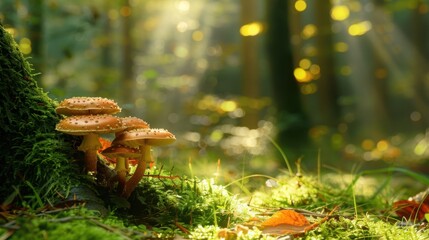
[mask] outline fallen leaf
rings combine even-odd
[[[411,220],[416,220],[420,221],[424,219],[425,219],[425,214],[429,212],[429,207],[427,204],[418,202],[413,200],[400,200],[393,203],[393,208],[395,212],[399,217],[404,218]]]
[[[309,226],[311,225],[308,221],[305,216],[293,210],[280,210],[272,215],[270,218],[261,223],[262,231],[264,233],[272,235],[296,234],[304,233]]]
[[[270,218],[261,223],[261,226],[264,227],[276,226],[282,224],[287,224],[295,226],[301,226],[308,225],[310,224],[304,215],[301,214],[293,210],[280,210],[272,215]]]

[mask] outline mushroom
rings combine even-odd
[[[114,145],[108,148],[107,148],[101,152],[104,155],[111,158],[115,158],[116,159],[116,163],[115,170],[117,174],[118,186],[118,193],[122,193],[124,189],[126,181],[127,170],[126,165],[128,158],[137,158],[141,157],[141,154],[138,149],[129,147],[122,145]]]
[[[124,131],[127,131],[140,128],[150,128],[150,125],[145,121],[137,117],[133,117],[129,116],[131,117],[124,117],[121,119],[123,124],[125,128]],[[118,132],[117,135],[121,134],[121,132]]]
[[[137,117],[133,117],[132,116],[128,117],[125,117],[121,118],[122,122],[122,123],[125,128],[124,130],[120,132],[115,133],[116,136],[120,135],[123,131],[128,131],[131,130],[142,128],[150,128],[150,125],[145,121]],[[129,169],[129,161],[125,161],[125,165],[127,170]]]
[[[87,172],[91,173],[95,173],[97,169],[97,152],[102,146],[99,140],[99,134],[110,133],[114,133],[122,130],[125,128],[122,125],[120,118],[111,115],[105,114],[99,115],[82,115],[72,116],[62,119],[56,126],[56,130],[67,134],[74,135],[83,136],[83,140],[78,148],[78,150],[85,152],[85,168]]]
[[[126,131],[119,135],[113,140],[112,144],[117,144],[126,145],[132,147],[138,147],[142,155],[139,160],[137,167],[134,173],[128,181],[126,182],[124,190],[122,193],[122,197],[128,198],[137,186],[139,182],[144,175],[146,168],[146,162],[151,159],[151,155],[150,146],[160,146],[167,145],[173,143],[176,139],[174,135],[167,130],[163,129],[139,128],[141,129],[137,129]]]
[[[117,104],[115,101],[106,98],[98,97],[74,97],[65,99],[57,105],[56,111],[58,114],[62,114],[67,116],[76,115],[101,114],[114,114],[120,112],[121,108]]]

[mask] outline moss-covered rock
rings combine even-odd
[[[37,85],[30,65],[20,51],[12,36],[0,24],[0,135],[2,139],[0,143],[0,178],[2,182],[0,186],[0,202],[8,201],[44,204],[48,201],[58,197],[60,192],[66,192],[76,181],[78,170],[77,166],[70,163],[75,150],[72,145],[74,141],[66,141],[67,136],[61,134],[55,131],[55,126],[60,117],[55,112],[56,103]]]

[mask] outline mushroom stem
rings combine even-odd
[[[78,150],[86,152],[85,153],[85,168],[88,173],[95,173],[97,170],[97,150],[101,148],[102,146],[99,140],[99,138],[98,134],[91,133],[84,136],[81,144],[78,148]]]
[[[140,158],[136,169],[134,173],[128,181],[126,182],[124,190],[122,193],[122,197],[128,198],[137,186],[140,181],[144,175],[144,173],[146,169],[146,161],[148,160],[150,161],[151,159],[150,146],[144,144],[139,147],[140,151],[142,154],[141,158]]]
[[[85,152],[84,161],[85,166],[84,168],[87,173],[91,174],[95,174],[97,170],[97,152],[95,151],[87,151]]]
[[[122,193],[125,187],[126,182],[126,178],[127,170],[125,166],[127,161],[128,160],[123,157],[117,157],[116,162],[115,170],[116,170],[118,182],[118,190],[117,188],[118,193]]]

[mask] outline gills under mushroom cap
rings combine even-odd
[[[56,130],[65,133],[72,135],[85,135],[91,133],[101,134],[106,133],[112,133],[120,131],[124,129],[120,118],[106,114],[101,115],[84,115],[72,116],[62,119],[56,126]]]
[[[136,158],[141,156],[139,149],[129,147],[121,145],[114,145],[116,146],[111,146],[108,148],[104,149],[101,153],[106,156],[112,158],[124,157],[125,158]]]
[[[55,111],[59,114],[63,114],[68,116],[73,115],[101,114],[114,114],[120,112],[121,108],[117,104],[115,101],[106,98],[98,97],[73,97],[71,98],[65,99],[61,102],[59,104]]]

